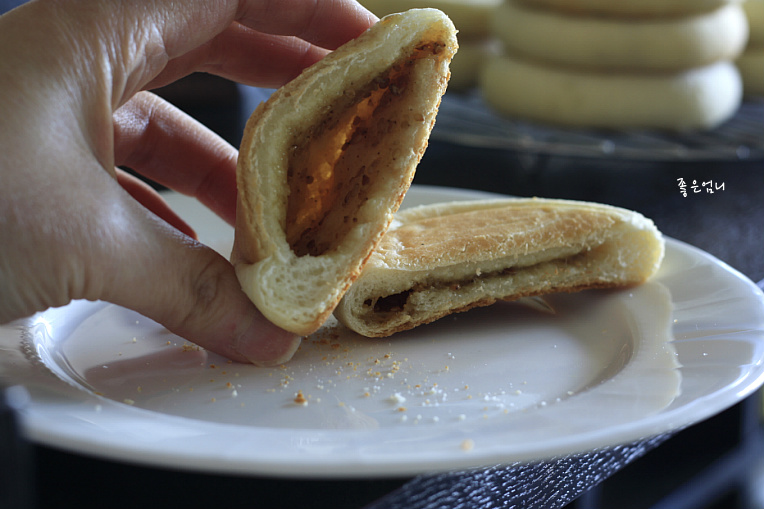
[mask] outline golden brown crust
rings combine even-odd
[[[660,265],[664,250],[662,237],[652,222],[635,212],[599,204],[558,200],[526,199],[506,199],[475,202],[458,202],[417,208],[399,213],[397,223],[383,238],[360,276],[335,311],[337,318],[352,330],[370,337],[382,337],[428,323],[450,314],[492,304],[498,300],[511,300],[560,292],[574,292],[586,289],[619,287],[641,283],[652,275]]]
[[[241,145],[237,173],[239,195],[235,243],[231,258],[245,292],[268,319],[285,329],[304,335],[316,330],[331,313],[383,235],[408,188],[425,149],[449,75],[449,63],[457,48],[454,26],[444,14],[431,8],[388,16],[361,36],[341,47],[276,92],[255,110],[246,126]]]

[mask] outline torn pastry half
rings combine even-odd
[[[417,9],[386,17],[357,38],[334,51],[277,91],[254,111],[245,127],[237,167],[238,202],[234,245],[231,259],[242,287],[259,310],[273,323],[300,336],[312,333],[326,320],[359,272],[391,222],[413,178],[417,166],[425,150],[449,76],[449,63],[457,49],[456,32],[450,19],[437,9]]]
[[[373,254],[360,276],[343,298],[334,314],[340,322],[357,333],[370,337],[383,337],[428,323],[450,314],[489,305],[499,300],[512,300],[561,292],[574,292],[587,289],[620,287],[643,283],[658,270],[664,255],[664,239],[652,221],[637,212],[598,203],[532,198],[502,198],[493,200],[454,202],[423,206],[401,211]]]

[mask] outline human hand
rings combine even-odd
[[[266,321],[242,292],[230,262],[192,238],[188,226],[173,214],[156,191],[115,167],[128,166],[155,181],[196,198],[233,225],[235,217],[235,150],[207,129],[146,90],[167,84],[194,71],[205,71],[250,85],[273,87],[281,85],[331,50],[362,32],[376,19],[352,0],[146,1],[34,1],[0,17],[0,296],[0,324],[78,299],[105,300],[137,311],[196,344],[238,361],[272,365],[290,359],[300,339]]]

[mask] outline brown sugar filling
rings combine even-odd
[[[285,228],[287,241],[296,256],[319,256],[336,248],[355,224],[358,211],[372,193],[376,182],[389,176],[386,164],[394,154],[389,153],[384,144],[384,139],[410,123],[411,115],[407,107],[411,87],[409,81],[412,67],[421,59],[440,53],[443,47],[436,44],[426,44],[416,49],[414,53],[397,63],[362,89],[348,92],[323,114],[321,122],[298,134],[289,157],[287,177],[290,192],[288,202]],[[424,120],[420,113],[418,121]]]
[[[583,251],[562,258],[541,262],[537,264],[523,267],[517,267],[513,266],[494,271],[485,272],[475,276],[459,280],[447,281],[441,281],[433,283],[419,283],[404,291],[394,294],[379,297],[375,299],[364,300],[365,312],[371,311],[378,315],[383,315],[405,311],[408,304],[409,298],[412,294],[429,290],[440,290],[445,289],[455,292],[475,284],[492,279],[503,278],[513,276],[520,270],[527,270],[536,267],[548,266],[550,271],[557,271],[556,266],[585,266],[589,251]]]

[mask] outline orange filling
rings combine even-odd
[[[285,228],[287,241],[297,256],[319,256],[336,248],[355,224],[358,211],[374,190],[375,183],[389,175],[385,164],[392,156],[380,147],[380,142],[400,128],[401,110],[406,101],[411,69],[419,59],[440,53],[439,45],[429,44],[417,49],[413,55],[401,61],[376,78],[362,90],[347,93],[333,105],[318,124],[297,135],[289,160],[287,177],[290,191]]]

